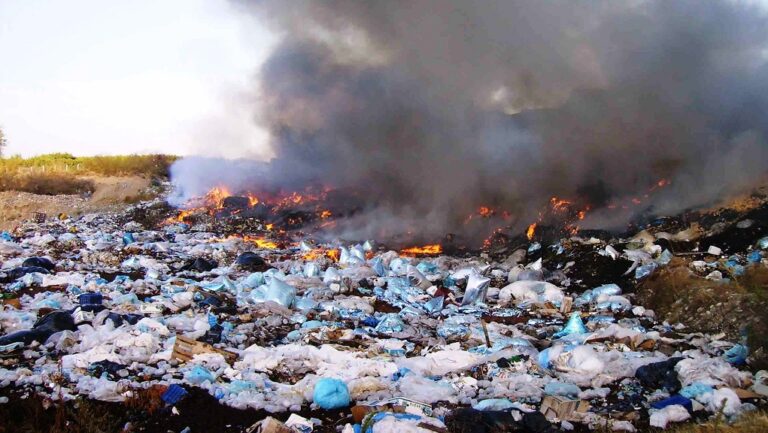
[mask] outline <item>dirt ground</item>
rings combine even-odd
[[[86,213],[112,210],[122,206],[141,194],[143,190],[150,186],[150,180],[136,176],[131,177],[86,177],[95,183],[96,189],[90,197],[86,197],[78,195],[61,195],[51,196],[12,191],[0,192],[0,230],[6,230],[11,229],[24,220],[31,218],[37,212],[41,212],[53,217],[63,212],[74,217]]]

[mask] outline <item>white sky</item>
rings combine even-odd
[[[265,135],[251,120],[254,112],[253,83],[258,66],[266,56],[274,38],[241,15],[225,0],[142,0],[120,1],[86,0],[0,0],[0,124],[8,139],[6,154],[30,155],[54,152],[68,152],[78,155],[140,153],[154,152],[231,156],[247,154],[265,155]]]

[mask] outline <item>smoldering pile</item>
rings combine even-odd
[[[636,284],[682,259],[694,279],[722,282],[768,266],[768,202],[757,200],[751,210],[663,218],[627,238],[574,235],[548,242],[534,236],[520,249],[462,257],[444,255],[439,245],[391,251],[372,242],[352,244],[315,242],[253,220],[258,232],[231,237],[215,230],[223,222],[238,221],[220,191],[209,207],[195,212],[218,217],[179,221],[178,214],[147,227],[133,218],[167,210],[162,200],[136,205],[124,213],[31,222],[1,236],[0,250],[3,295],[0,381],[14,406],[31,394],[56,401],[111,401],[119,420],[162,426],[183,424],[194,430],[200,417],[184,408],[206,406],[208,427],[216,430],[245,431],[255,421],[263,431],[335,432],[340,425],[347,431],[463,431],[471,425],[545,432],[583,427],[633,430],[645,426],[666,427],[675,422],[723,415],[733,420],[763,405],[768,395],[768,373],[753,371],[754,354],[746,343],[660,321],[655,312],[636,303]],[[225,406],[239,409],[236,423],[222,414]]]
[[[462,223],[468,214],[483,206],[508,212],[515,231],[526,227],[553,196],[592,208],[582,227],[612,228],[641,213],[671,214],[709,202],[765,175],[768,77],[764,52],[768,38],[766,15],[760,5],[723,0],[710,2],[649,0],[605,3],[585,2],[490,1],[474,4],[434,1],[375,4],[352,1],[317,2],[237,1],[243,12],[274,31],[280,41],[259,72],[254,103],[257,122],[268,131],[274,159],[267,163],[194,158],[181,159],[173,168],[173,180],[183,198],[199,195],[220,184],[234,191],[273,188],[300,190],[313,183],[341,191],[355,191],[361,212],[337,228],[337,233],[360,238],[386,232],[461,233],[478,236]],[[616,213],[616,206],[642,197],[662,178],[670,185],[640,205]]]

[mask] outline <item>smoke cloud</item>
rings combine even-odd
[[[236,1],[237,8],[272,29],[280,40],[259,73],[255,120],[269,131],[274,159],[268,162],[183,159],[171,170],[180,195],[193,195],[222,182],[234,189],[297,188],[315,182],[356,193],[366,212],[345,226],[361,236],[406,228],[432,234],[461,231],[467,214],[482,205],[508,210],[519,228],[529,223],[552,195],[592,204],[594,220],[605,226],[616,222],[605,209],[610,203],[644,195],[662,177],[672,183],[643,202],[642,210],[664,213],[706,204],[725,193],[744,187],[765,173],[768,154],[768,16],[757,4],[732,1],[534,1],[489,0],[478,2],[435,0],[371,2],[350,0],[298,1]]]

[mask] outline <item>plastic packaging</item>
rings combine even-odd
[[[681,422],[690,418],[689,412],[683,406],[677,405],[671,405],[651,413],[649,424],[653,427],[657,427],[662,429],[666,429],[669,423],[676,422]]]
[[[691,413],[693,409],[692,401],[688,398],[681,395],[675,395],[668,398],[651,403],[651,407],[654,409],[661,409],[673,405],[678,405],[683,407]]]
[[[475,272],[474,272],[469,275],[467,282],[466,290],[461,305],[461,306],[484,302],[491,279],[482,276]]]
[[[170,405],[174,405],[180,401],[189,394],[183,387],[182,387],[177,384],[171,384],[161,396],[161,398],[166,404]]]

